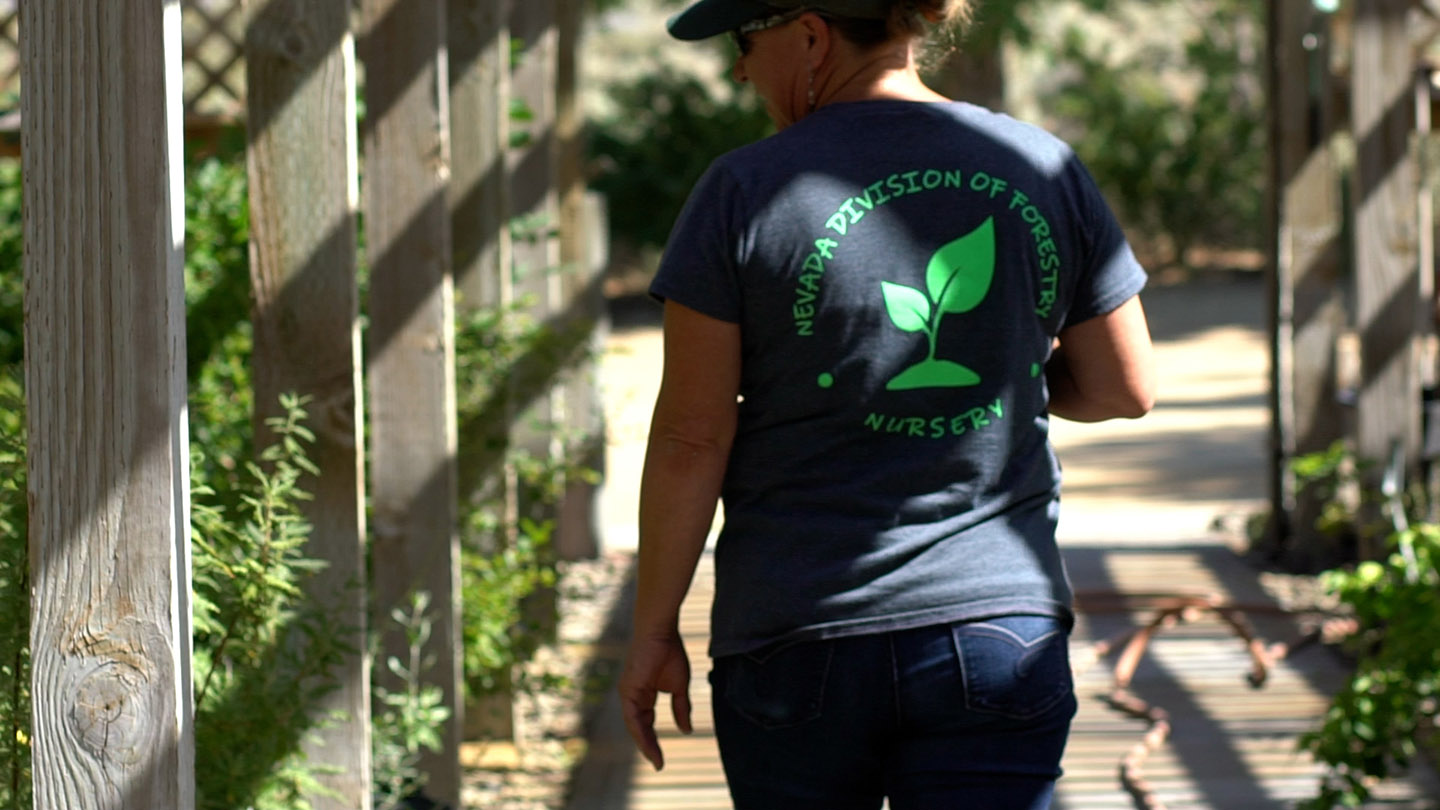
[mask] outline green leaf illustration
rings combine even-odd
[[[889,282],[881,282],[887,310],[892,321],[899,329],[907,332],[928,331],[931,308],[930,302],[922,292],[913,288]]]
[[[931,259],[927,271],[927,285],[930,297],[942,314],[957,314],[966,312],[977,306],[986,296],[992,283],[995,265],[995,239],[993,217],[988,219],[972,232],[940,248]]]

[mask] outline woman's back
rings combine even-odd
[[[653,289],[658,295],[741,327],[742,351],[739,421],[725,482],[726,522],[718,553],[715,655],[739,652],[787,635],[822,637],[1021,610],[1068,617],[1069,596],[1052,541],[1058,471],[1048,447],[1044,365],[1067,316],[1090,317],[1134,295],[1145,279],[1093,185],[1067,146],[1034,127],[962,103],[869,101],[829,105],[775,136],[722,157],[701,182],[679,221]]]

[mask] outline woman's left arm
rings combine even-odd
[[[670,692],[677,726],[690,733],[689,663],[678,628],[679,609],[690,585],[714,516],[737,423],[741,347],[739,327],[669,300],[664,315],[664,367],[649,437],[640,493],[640,539],[633,635],[619,687],[626,724],[639,749],[658,770],[664,763],[654,728],[657,693]]]

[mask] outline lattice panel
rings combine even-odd
[[[184,96],[187,117],[239,119],[244,113],[244,16],[239,0],[186,0],[182,4],[182,25],[184,48]]]
[[[18,39],[19,17],[17,0],[0,0],[0,111],[9,111],[19,107],[19,58]]]
[[[187,118],[238,120],[244,113],[243,14],[239,0],[182,0],[182,29],[184,48],[184,98]],[[18,0],[0,0],[0,115],[18,107],[20,80],[18,41],[19,31]]]

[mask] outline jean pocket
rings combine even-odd
[[[796,726],[818,719],[821,715],[826,684],[833,652],[833,642],[794,643],[773,650],[724,657],[715,661],[713,675],[717,691],[731,709],[762,728],[775,729]]]
[[[1067,633],[1055,618],[1027,615],[1002,617],[953,625],[952,633],[962,671],[967,708],[1016,720],[1032,720],[1050,712],[1074,692],[1069,660]]]

